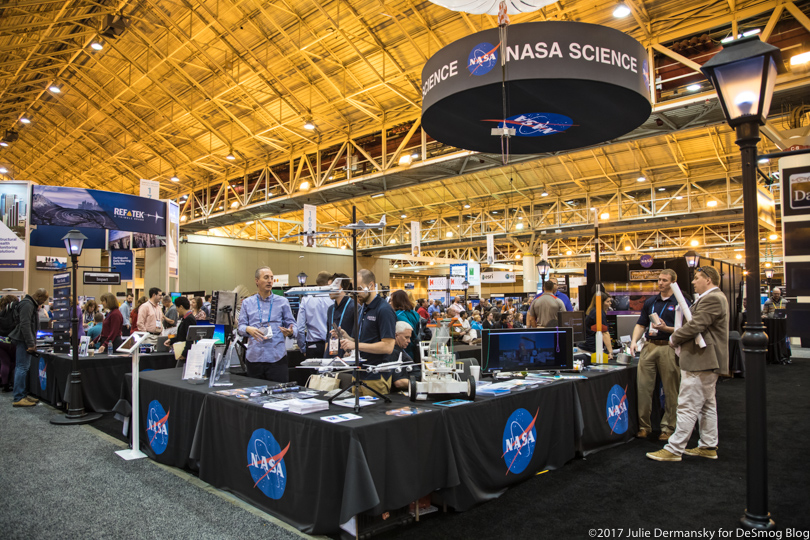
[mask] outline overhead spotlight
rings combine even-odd
[[[8,143],[6,141],[2,140],[0,140],[0,147],[8,147]]]
[[[624,250],[626,251],[630,251],[632,249],[630,245],[625,245]]]
[[[710,200],[707,202],[707,206],[710,207],[716,207],[718,203],[716,200]]]
[[[24,124],[30,124],[31,120],[28,118],[24,116],[20,118],[19,121]]]
[[[544,191],[541,193],[541,197],[547,197],[549,195],[548,192]]]
[[[641,176],[637,178],[637,182],[644,182],[646,181],[646,177],[642,176]]]
[[[4,174],[8,173],[8,169],[2,166],[0,166],[0,174]]]
[[[181,222],[183,222],[187,220],[187,216],[186,215],[182,215],[180,219]]]
[[[600,219],[601,219],[604,221],[606,221],[610,219],[610,214],[606,212],[600,215]]]
[[[769,239],[773,241],[778,239],[778,235],[774,233],[769,236]]]
[[[684,197],[679,195],[674,198],[677,200],[682,200],[683,198]]]
[[[490,213],[494,214],[498,214],[498,211],[494,210]]]
[[[60,87],[54,84],[49,87],[49,91],[56,94],[62,93]]]
[[[666,188],[665,187],[662,187],[658,188],[659,193],[660,192],[662,192],[666,191]]]
[[[413,161],[413,157],[410,155],[402,155],[399,159],[398,163],[400,167],[401,166],[409,166],[411,165]]]
[[[414,159],[419,159],[419,155],[418,153],[414,153],[410,156]]]
[[[736,254],[735,257],[737,260],[741,260],[742,259],[742,255],[740,254]]]
[[[303,191],[306,190],[310,189],[310,185],[309,181],[304,180],[300,185],[299,189]]]
[[[428,263],[430,264],[428,265],[433,266],[434,264],[434,262],[432,261]]]
[[[347,250],[347,246],[348,245],[345,244],[341,245],[341,249],[345,250],[346,248]]]
[[[169,179],[173,182],[179,182],[180,180],[178,176],[177,176],[175,172],[172,177]]]
[[[769,262],[766,262],[765,265],[766,268],[769,268],[773,265]]]
[[[790,65],[795,66],[803,64],[810,62],[810,52],[807,52],[795,55],[790,58]]]
[[[453,236],[453,232],[451,231],[447,231],[446,233],[446,237],[448,238],[452,238]]]
[[[631,12],[630,8],[622,1],[620,1],[615,8],[612,15],[616,18],[623,18],[630,14]]]
[[[395,244],[396,242],[397,241],[393,238],[392,237],[389,241],[390,244]]]
[[[398,264],[394,264],[393,267],[393,268],[397,269],[395,268],[399,268],[399,265]]]
[[[516,229],[521,230],[525,227],[524,226],[523,223],[519,223],[516,225]]]
[[[699,241],[697,240],[692,240],[690,243],[691,246],[695,247],[699,245]]]
[[[407,217],[406,214],[401,214],[401,219],[405,219]]]
[[[232,208],[237,208],[239,205],[240,204],[236,201],[235,201],[229,206]]]
[[[571,256],[573,254],[572,250],[567,250],[566,253],[567,256]]]
[[[377,198],[383,197],[386,194],[382,193],[378,193],[371,196],[372,199]]]
[[[102,51],[104,47],[103,43],[99,40],[94,40],[90,45],[91,48],[96,51]]]
[[[255,223],[255,221],[253,220],[249,221],[248,221],[244,224],[248,225],[251,225]]]
[[[692,92],[700,90],[703,87],[698,83],[693,83],[695,84],[691,84],[686,87],[686,90]]]
[[[231,149],[228,154],[228,155],[225,156],[226,159],[232,161],[236,159]]]
[[[520,260],[522,257],[523,256],[519,253],[516,253],[515,258],[516,260]]]
[[[464,207],[466,209],[470,208],[470,204],[465,204]]]
[[[769,158],[765,157],[763,157],[758,160],[759,165],[760,164],[765,164],[769,162],[770,161]]]
[[[307,118],[303,126],[305,130],[315,130],[315,126],[316,127],[310,118]]]

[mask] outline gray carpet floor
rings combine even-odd
[[[88,426],[55,426],[48,420],[60,412],[41,403],[34,407],[12,408],[11,393],[1,393],[0,398],[0,539],[173,538],[218,539],[227,538],[298,539],[306,536],[266,514],[250,507],[228,495],[213,489],[192,476],[159,465],[148,459],[125,461],[114,453],[122,444]]]

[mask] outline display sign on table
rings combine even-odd
[[[0,187],[0,270],[16,270],[23,269],[25,265],[26,251],[25,243],[27,234],[28,206],[30,184],[26,182],[1,182]]]

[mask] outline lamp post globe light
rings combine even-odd
[[[757,187],[756,180],[757,144],[760,140],[759,126],[765,123],[770,107],[777,74],[785,71],[779,48],[762,42],[757,35],[730,42],[701,68],[716,90],[728,124],[736,130],[736,143],[741,149],[744,206],[745,268],[759,270],[759,229],[757,215]],[[747,478],[746,507],[741,521],[744,526],[754,529],[769,530],[776,526],[768,511],[766,405],[765,371],[767,339],[761,319],[759,279],[746,279],[746,296],[752,300],[747,306],[747,316],[742,339],[742,346],[746,367]]]
[[[551,269],[550,264],[547,260],[543,259],[536,264],[538,275],[541,275],[542,277],[540,284],[539,291],[542,292],[544,284],[546,280],[546,275],[548,275]]]
[[[79,320],[77,316],[75,304],[69,304],[71,320],[71,335],[72,367],[69,379],[66,401],[68,405],[67,413],[63,416],[58,416],[51,419],[51,423],[60,425],[73,424],[82,424],[94,421],[102,416],[97,413],[88,413],[84,410],[81,374],[79,370],[79,345],[78,330]],[[74,228],[63,237],[64,244],[72,264],[72,301],[77,302],[77,282],[78,260],[83,248],[83,244],[87,237]]]
[[[308,276],[302,270],[297,276],[298,283],[302,286],[304,286],[307,280]]]

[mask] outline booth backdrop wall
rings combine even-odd
[[[180,291],[204,290],[209,292],[215,290],[231,290],[241,283],[252,291],[255,287],[254,271],[261,266],[269,266],[276,275],[289,274],[290,285],[297,285],[296,276],[301,270],[309,276],[307,285],[314,285],[317,274],[322,270],[352,274],[352,254],[347,250],[346,255],[337,255],[314,252],[310,250],[292,251],[268,248],[269,243],[257,243],[257,247],[230,246],[188,243],[180,243]],[[166,290],[165,277],[165,250],[146,250],[144,288],[156,286]],[[370,257],[358,257],[358,269],[366,268],[374,272],[379,283],[387,285],[389,281],[389,261]]]
[[[29,293],[39,288],[46,288],[50,295],[53,296],[53,276],[56,272],[35,269],[37,256],[44,257],[59,257],[66,258],[67,254],[64,248],[53,248],[30,246],[27,265],[29,274]],[[97,298],[108,290],[108,286],[88,285],[82,285],[82,272],[94,270],[80,268],[78,276],[78,295],[83,296],[91,296]],[[5,271],[0,274],[2,281],[2,288],[15,288],[21,290],[23,286],[24,271]],[[101,262],[101,250],[95,249],[84,250],[78,260],[80,266],[99,266]],[[114,293],[119,290],[123,290],[123,286],[113,286],[112,291]],[[70,271],[70,260],[66,271]]]

